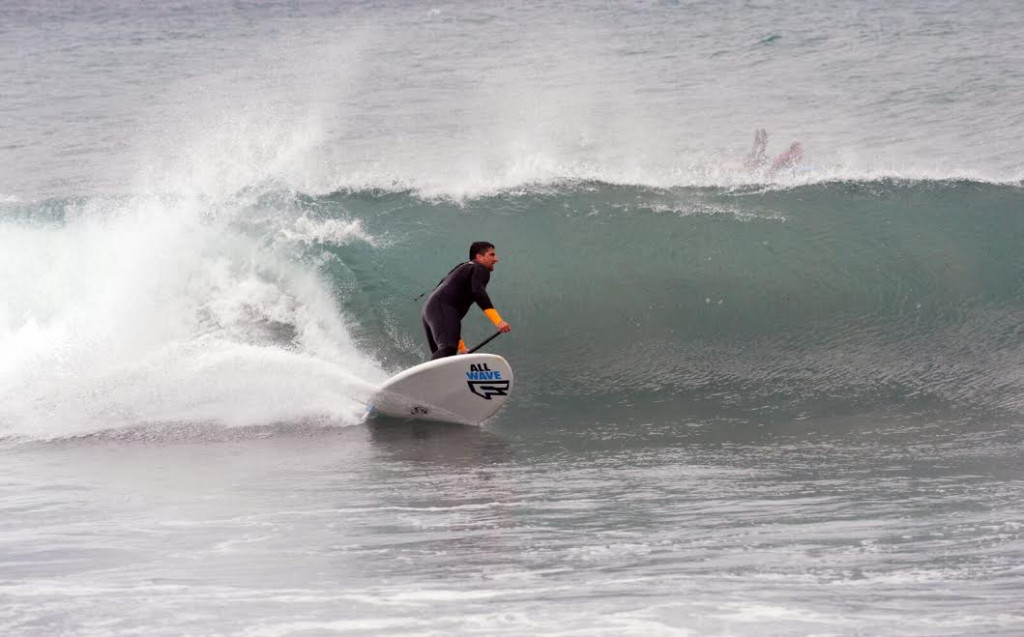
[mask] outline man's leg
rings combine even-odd
[[[425,318],[423,318],[422,321],[428,344],[429,349],[432,355],[436,353],[438,349],[437,345],[434,338],[429,324]]]
[[[442,303],[429,304],[424,308],[423,317],[428,333],[428,341],[435,347],[432,351],[432,360],[452,356],[457,354],[461,328],[461,321],[456,310]]]

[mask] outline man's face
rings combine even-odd
[[[493,271],[494,265],[499,261],[494,248],[488,248],[485,252],[477,254],[475,258],[477,262],[485,266],[489,271]]]

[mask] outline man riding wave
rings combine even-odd
[[[493,244],[485,241],[478,241],[471,244],[469,251],[469,261],[459,264],[447,274],[431,293],[420,312],[433,360],[467,352],[466,346],[461,337],[461,321],[474,301],[500,332],[509,332],[512,328],[496,311],[486,291],[486,287],[498,258]]]

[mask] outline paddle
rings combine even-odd
[[[467,353],[471,353],[475,352],[484,346],[497,337],[503,333],[499,330],[487,338],[476,346],[466,352]]]

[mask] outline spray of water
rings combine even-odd
[[[355,221],[314,219],[285,202],[266,205],[261,198],[314,143],[309,126],[299,134],[259,123],[274,120],[244,117],[222,122],[216,134],[196,137],[166,170],[141,171],[148,193],[41,204],[17,221],[5,221],[0,232],[0,352],[0,437],[51,439],[156,423],[207,423],[235,427],[318,419],[342,425],[359,421],[368,395],[384,376],[378,365],[355,346],[335,295],[313,264],[296,256],[302,245],[374,240]]]

